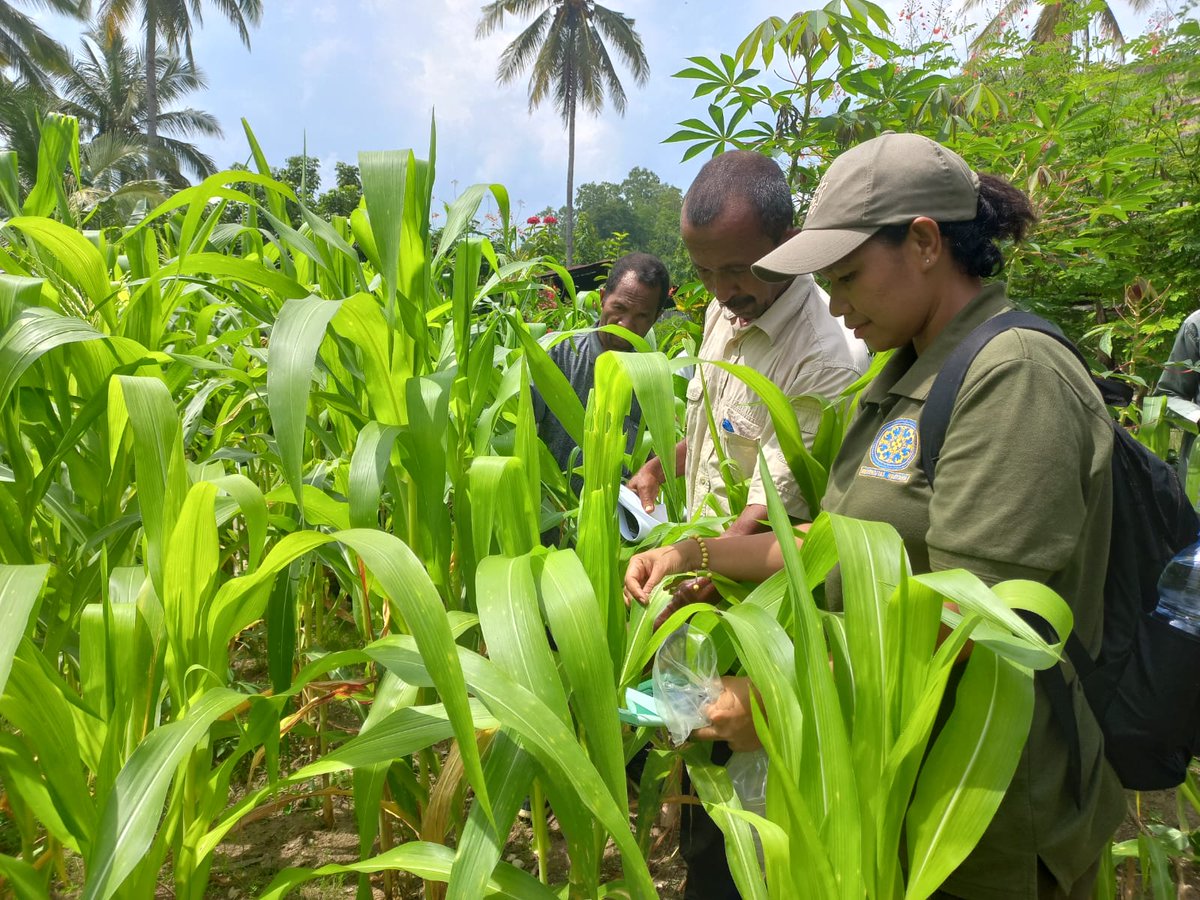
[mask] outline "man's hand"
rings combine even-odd
[[[658,494],[665,481],[665,476],[661,462],[656,458],[651,458],[630,478],[627,485],[639,498],[646,512],[651,512],[656,508]]]
[[[723,692],[703,712],[712,720],[710,725],[693,731],[691,737],[695,740],[711,741],[716,740],[726,741],[733,752],[747,752],[760,749],[762,745],[755,730],[751,708],[750,692],[755,689],[748,678],[737,676],[722,676]]]

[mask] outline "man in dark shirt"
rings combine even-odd
[[[644,253],[629,253],[615,262],[601,292],[601,311],[597,326],[619,325],[640,337],[644,337],[663,310],[669,307],[669,275],[665,266],[657,257]],[[559,341],[548,352],[568,380],[585,406],[594,382],[596,358],[607,350],[627,351],[632,349],[630,342],[617,335],[598,330]],[[535,389],[533,396],[539,436],[564,472],[568,471],[573,451],[578,447]],[[631,451],[641,416],[640,408],[635,397],[625,424],[627,450]]]

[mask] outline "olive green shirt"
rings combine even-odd
[[[1076,632],[1092,654],[1099,652],[1103,596],[1111,518],[1111,423],[1099,394],[1073,354],[1051,337],[1030,331],[1008,330],[987,343],[968,371],[952,412],[932,490],[921,471],[918,423],[928,393],[947,356],[977,325],[1010,307],[1000,284],[987,285],[919,357],[911,345],[898,349],[864,395],[832,471],[824,505],[831,512],[893,524],[903,539],[915,573],[964,567],[989,584],[1016,578],[1042,581],[1063,596],[1074,612]],[[1065,666],[1079,725],[1084,780],[1083,805],[1078,807],[1067,775],[1068,747],[1039,686],[1030,735],[1014,778],[981,843],[942,888],[964,898],[1037,898],[1037,857],[1066,890],[1098,859],[1124,815],[1124,793],[1102,754],[1102,736],[1069,664]]]

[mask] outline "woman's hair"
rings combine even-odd
[[[1006,262],[996,242],[1005,238],[1019,243],[1037,218],[1026,195],[1006,181],[994,175],[979,173],[979,194],[976,217],[968,222],[937,223],[954,261],[968,275],[974,277],[991,277],[1001,273]],[[874,237],[888,244],[897,245],[907,237],[909,224],[883,226]]]

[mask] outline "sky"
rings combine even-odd
[[[473,35],[482,0],[265,0],[262,24],[252,31],[250,51],[210,3],[192,45],[210,87],[185,101],[218,117],[225,138],[195,141],[221,168],[249,159],[241,119],[246,118],[273,166],[304,149],[321,163],[322,189],[333,187],[334,162],[356,162],[358,151],[412,148],[423,158],[428,147],[431,115],[437,121],[437,177],[434,200],[449,202],[470,183],[505,184],[517,219],[566,201],[567,130],[550,103],[529,112],[526,78],[502,87],[494,79],[500,53],[522,28],[522,21],[508,18],[503,29],[480,41]],[[597,119],[582,113],[577,120],[575,183],[622,180],[634,165],[649,168],[666,182],[685,189],[707,156],[680,163],[686,145],[661,143],[685,117],[705,117],[706,100],[692,100],[693,83],[670,76],[686,66],[688,56],[730,54],[745,35],[767,17],[821,4],[818,0],[792,6],[773,0],[609,0],[606,5],[633,17],[650,64],[649,82],[642,88],[618,65],[629,101],[624,118],[607,106]],[[54,36],[76,53],[83,26],[43,12],[34,14]],[[1135,14],[1119,0],[1114,0],[1126,36],[1144,32],[1149,14]],[[893,20],[903,0],[881,0]],[[926,0],[925,7],[932,15],[943,0]],[[946,6],[942,15],[957,20],[958,10]]]

